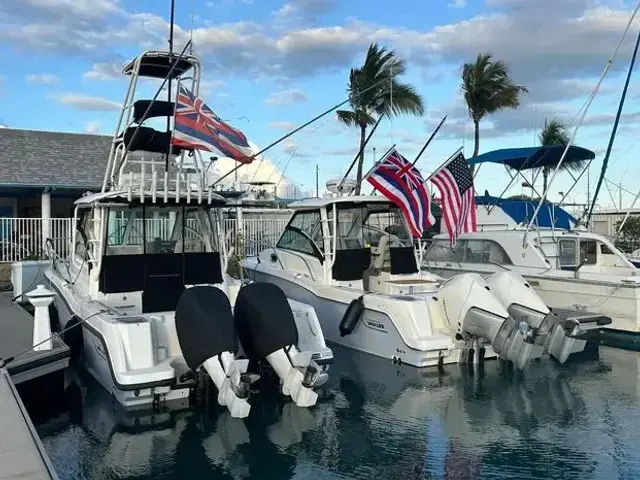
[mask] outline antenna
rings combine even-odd
[[[173,54],[173,46],[174,24],[175,0],[171,0],[170,15],[170,29],[168,42],[169,46],[169,56],[172,61]],[[167,101],[170,103],[172,99],[171,90],[172,83],[171,78],[167,78]],[[169,157],[172,149],[170,141],[169,147],[166,153],[165,158],[165,172],[168,172],[169,166]],[[167,115],[167,133],[169,139],[171,136],[171,117]]]

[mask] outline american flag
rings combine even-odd
[[[181,84],[177,99],[175,113],[174,130],[171,141],[172,145],[187,148],[203,150],[218,153],[222,156],[228,157],[242,163],[250,163],[253,158],[253,151],[243,133],[224,122],[210,109],[200,97],[196,96]]]
[[[421,237],[424,229],[434,224],[435,220],[431,212],[431,200],[423,178],[419,171],[408,161],[393,148],[385,159],[381,161],[367,177],[368,182],[398,206],[402,212],[414,237]]]
[[[475,196],[473,184],[473,180],[469,166],[463,154],[461,153],[450,162],[435,173],[431,179],[438,189],[442,199],[441,204],[442,212],[449,234],[451,245],[455,244],[460,233],[476,231],[476,215]]]

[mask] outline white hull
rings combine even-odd
[[[252,280],[274,283],[284,291],[288,298],[311,305],[316,311],[325,339],[329,342],[381,357],[394,360],[420,368],[437,366],[442,355],[442,364],[458,363],[463,360],[464,342],[455,342],[450,335],[437,334],[421,341],[422,349],[409,347],[390,317],[384,312],[370,308],[365,300],[365,309],[362,319],[350,335],[340,336],[339,325],[350,302],[362,295],[361,291],[342,288],[324,288],[328,291],[320,293],[318,285],[299,277],[295,278],[286,271],[268,272],[253,269],[249,271]],[[496,356],[490,345],[485,344],[485,358],[495,358]]]
[[[547,275],[537,275],[527,274],[526,269],[510,268],[518,273],[533,287],[536,292],[549,307],[571,309],[606,315],[612,319],[612,323],[605,328],[629,332],[640,332],[640,284],[631,283],[627,284],[583,279],[565,278],[553,275],[553,270]],[[426,266],[429,272],[448,278],[464,273],[477,273],[485,277],[501,269],[490,270],[491,266],[482,265],[483,269],[477,269],[469,268],[465,265],[460,268],[453,268],[430,261]]]
[[[151,406],[154,402],[167,403],[177,401],[183,402],[189,395],[189,385],[182,388],[175,388],[176,370],[173,365],[183,363],[181,356],[168,357],[160,362],[153,359],[154,364],[151,368],[137,369],[128,369],[127,364],[137,359],[130,358],[137,353],[122,347],[122,336],[118,335],[116,323],[108,319],[109,314],[99,313],[100,305],[95,302],[80,302],[73,294],[73,288],[62,284],[59,279],[47,272],[46,276],[52,289],[57,293],[54,303],[57,310],[61,329],[65,327],[70,319],[75,316],[83,322],[81,327],[83,344],[82,353],[83,366],[112,396],[120,404],[126,408],[141,408]],[[138,353],[143,350],[145,345],[139,345]],[[153,344],[152,338],[148,337],[149,345]],[[136,340],[145,340],[138,336]]]

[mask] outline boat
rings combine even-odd
[[[310,305],[315,309],[327,341],[357,350],[421,368],[468,361],[479,364],[483,359],[499,356],[522,368],[532,359],[547,353],[562,362],[585,347],[590,330],[596,327],[599,318],[582,314],[577,321],[577,312],[552,313],[540,298],[520,276],[513,272],[501,271],[486,279],[477,274],[459,275],[448,280],[420,269],[420,249],[414,246],[405,220],[399,208],[384,196],[344,194],[334,183],[328,185],[330,193],[326,197],[301,200],[288,205],[294,212],[275,246],[240,261],[246,276],[254,281],[275,283],[292,299]]]
[[[534,220],[531,229],[527,228],[540,202],[536,199],[507,199],[485,195],[476,197],[477,231],[460,234],[455,245],[452,249],[447,232],[435,235],[423,258],[422,268],[447,278],[463,273],[477,273],[485,277],[506,270],[518,273],[526,280],[548,306],[554,309],[572,309],[610,317],[611,322],[600,326],[605,330],[638,332],[640,328],[640,280],[639,271],[632,261],[607,238],[581,227],[580,222],[561,207],[544,200]],[[470,159],[470,163],[480,164],[489,162],[517,166],[521,171],[540,162],[536,158],[546,157],[550,163],[556,161],[566,147],[506,149],[489,152]],[[582,155],[588,159],[593,152],[571,146],[567,155]]]
[[[222,216],[225,200],[205,184],[205,163],[199,150],[170,145],[170,132],[162,132],[145,125],[146,119],[169,121],[174,114],[174,101],[136,99],[136,87],[143,77],[164,79],[198,92],[200,65],[197,57],[161,51],[144,51],[123,68],[130,81],[116,129],[101,191],[84,195],[75,202],[73,233],[68,257],[58,256],[50,242],[48,255],[53,260],[44,275],[55,294],[56,322],[73,354],[119,404],[127,408],[144,408],[186,399],[203,375],[208,375],[218,389],[218,403],[228,408],[233,417],[246,417],[250,410],[250,389],[259,376],[248,370],[250,365],[266,361],[280,378],[282,392],[300,406],[312,406],[318,397],[314,389],[325,381],[333,353],[326,346],[313,308],[287,298],[281,290],[270,284],[243,284],[227,275],[228,254],[223,237]]]

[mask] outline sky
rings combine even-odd
[[[481,122],[480,152],[509,147],[534,146],[546,118],[572,122],[570,134],[579,123],[576,115],[595,87],[635,8],[635,1],[605,0],[398,0],[392,4],[382,0],[176,0],[175,41],[178,49],[191,37],[202,66],[201,96],[219,116],[243,131],[254,144],[261,148],[344,99],[350,68],[360,66],[369,43],[376,42],[395,51],[407,64],[407,72],[400,80],[414,86],[423,98],[427,110],[423,117],[404,116],[382,121],[366,152],[365,169],[373,165],[374,159],[393,145],[408,159],[413,159],[443,115],[448,115],[446,123],[416,165],[426,177],[461,146],[468,157],[473,153],[473,131],[459,87],[462,66],[484,51],[505,62],[515,83],[528,87],[520,108],[495,114]],[[0,0],[0,123],[12,128],[113,134],[128,81],[120,73],[122,66],[144,49],[167,49],[170,0]],[[265,153],[263,161],[239,170],[240,180],[269,180],[278,183],[279,193],[287,196],[315,194],[316,169],[318,165],[321,195],[327,180],[341,177],[358,150],[359,131],[340,124],[331,113]],[[640,24],[640,13],[625,37],[610,70],[576,134],[575,143],[597,153],[589,170],[572,190],[566,201],[584,204],[595,188]],[[640,119],[640,83],[633,73],[606,177],[618,187],[605,183],[598,198],[599,208],[612,208],[620,200],[628,207],[640,185],[635,180],[640,174],[636,128]],[[476,178],[476,191],[499,195],[510,179],[500,165],[484,165]],[[565,172],[555,180],[549,195],[553,201],[574,182]],[[532,193],[518,182],[506,194]],[[150,98],[156,87],[149,81],[142,88]],[[233,162],[220,161],[219,169],[226,172]]]

